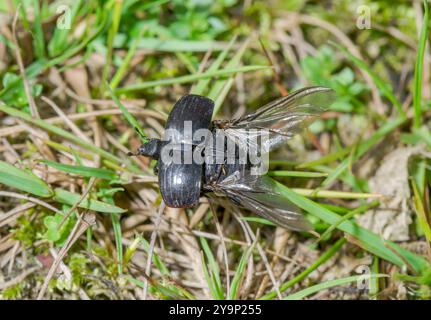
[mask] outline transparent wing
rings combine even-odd
[[[299,90],[287,96],[278,99],[262,107],[253,113],[232,121],[225,128],[225,134],[239,145],[248,146],[253,151],[268,152],[274,150],[287,140],[305,128],[333,102],[335,97],[333,90],[325,87],[307,87]]]
[[[282,227],[298,231],[308,231],[312,230],[310,223],[304,218],[297,207],[284,197],[274,191],[274,182],[269,178],[265,176],[242,175],[238,172],[230,175],[218,183],[218,191],[223,194],[236,204],[245,208],[269,220]]]

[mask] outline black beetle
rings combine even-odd
[[[264,217],[283,227],[295,230],[310,230],[310,226],[292,203],[274,191],[272,180],[263,175],[252,172],[257,164],[251,162],[250,154],[242,153],[245,157],[240,157],[242,150],[259,149],[260,154],[267,154],[305,127],[329,105],[333,98],[333,90],[323,87],[308,87],[276,100],[260,108],[255,112],[234,120],[211,120],[215,103],[209,98],[191,94],[183,96],[177,101],[169,115],[163,140],[150,139],[139,148],[136,154],[146,156],[158,160],[158,175],[161,194],[167,206],[178,208],[194,207],[199,201],[199,197],[210,192],[227,197],[236,204]],[[214,142],[223,135],[222,143],[214,147]],[[228,147],[229,141],[234,141],[234,149]],[[196,137],[198,130],[208,133]],[[181,161],[173,161],[175,152]],[[186,162],[187,155],[192,155],[192,159]],[[267,134],[264,142],[263,133]]]

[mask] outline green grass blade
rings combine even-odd
[[[49,123],[43,120],[33,118],[28,114],[11,107],[9,107],[0,103],[0,110],[11,116],[19,118],[51,132],[55,134],[73,142],[80,146],[116,163],[122,164],[125,163],[126,167],[132,172],[136,173],[140,173],[142,171],[136,167],[126,160],[120,158],[90,143],[85,142],[75,135],[67,131]]]
[[[33,0],[33,13],[34,17],[33,30],[33,38],[36,56],[39,58],[44,58],[45,56],[45,42],[43,30],[42,25],[42,17],[40,7],[40,1],[36,0]]]
[[[177,300],[181,298],[185,298],[191,300],[196,300],[196,298],[189,292],[183,288],[178,286],[174,284],[170,284],[166,285],[157,281],[153,281],[153,284],[149,284],[148,289],[149,287],[149,292],[153,293],[157,293],[165,299],[173,299]],[[130,276],[125,276],[126,279],[132,283],[142,288],[145,286],[144,282],[134,278]]]
[[[213,116],[217,114],[226,96],[232,86],[234,82],[234,75],[233,75],[227,79],[221,79],[215,82],[209,92],[208,97],[215,101],[214,111]],[[241,60],[249,43],[250,39],[247,39],[243,44],[238,51],[231,60],[227,63],[226,68],[235,68],[240,66]],[[265,68],[270,68],[269,66]]]
[[[391,132],[397,128],[407,120],[403,116],[396,119],[387,123],[380,128],[375,132],[366,140],[360,143],[357,147],[353,160],[356,160],[360,158],[376,144],[385,137]],[[322,183],[323,186],[327,186],[338,178],[348,167],[351,160],[352,159],[346,158],[334,169]]]
[[[60,55],[48,61],[44,60],[40,67],[35,69],[38,72],[29,73],[29,78],[35,77],[47,69],[63,62],[74,56],[88,47],[92,41],[96,39],[106,28],[107,23],[108,19],[108,15],[103,11],[101,20],[98,24],[97,29],[91,34],[84,39],[79,41],[79,44],[70,48]]]
[[[113,47],[114,39],[117,33],[120,24],[122,8],[123,4],[123,0],[116,0],[113,4],[113,9],[112,20],[111,25],[108,32],[107,41],[106,59],[104,65],[102,73],[102,83],[101,81],[102,87],[101,92],[104,96],[105,90],[106,82],[108,78],[112,62],[113,54]],[[110,10],[111,3],[108,3],[106,9]]]
[[[377,87],[379,89],[383,96],[387,98],[393,105],[397,110],[400,117],[406,117],[406,114],[402,108],[401,104],[396,97],[393,90],[389,84],[378,76],[367,64],[367,63],[352,54],[347,50],[337,44],[332,44],[341,51],[359,68],[367,72],[373,80]]]
[[[120,214],[116,213],[111,213],[111,220],[113,228],[115,241],[116,245],[117,260],[118,272],[120,274],[122,274],[123,270],[123,253],[122,234],[120,218]]]
[[[325,177],[328,175],[327,173],[317,172],[294,171],[290,171],[279,170],[275,171],[269,171],[268,174],[269,176],[282,177],[293,177],[312,178],[316,178]]]
[[[241,217],[240,219],[245,221],[254,222],[266,225],[272,226],[276,226],[276,224],[264,218],[249,216],[251,217]]]
[[[200,237],[200,239],[201,245],[203,249],[207,260],[208,260],[210,268],[210,273],[211,275],[208,274],[209,278],[208,277],[207,282],[208,280],[212,282],[212,286],[215,295],[214,298],[221,300],[225,299],[224,294],[222,288],[222,284],[220,276],[220,273],[217,262],[214,257],[206,239],[202,237]]]
[[[68,45],[67,39],[70,34],[70,29],[64,28],[55,28],[55,29],[51,38],[49,41],[48,48],[49,56],[53,57],[59,55]],[[73,24],[80,9],[84,0],[75,0],[73,4],[70,9],[70,27],[73,28],[74,26]]]
[[[167,267],[159,257],[157,253],[155,252],[153,252],[152,257],[152,261],[161,274],[165,276],[169,276],[171,274],[170,273]],[[141,236],[136,237],[138,238],[139,242],[147,253],[148,254],[150,246],[149,242],[144,238]]]
[[[323,198],[328,198],[351,199],[359,199],[378,198],[383,196],[379,194],[364,193],[352,192],[329,190],[310,189],[298,188],[292,188],[292,190],[301,195],[306,197]]]
[[[107,16],[108,15],[104,14],[103,18],[98,27],[91,35],[80,41],[78,45],[73,46],[62,54],[50,60],[44,59],[40,59],[31,64],[26,70],[26,74],[29,80],[34,78],[50,68],[65,61],[70,58],[74,56],[86,48],[95,39],[102,33],[106,26]],[[12,88],[16,88],[16,87],[21,85],[22,79],[20,78],[10,86],[0,91],[0,99],[4,99],[4,96],[11,94]]]
[[[139,136],[142,142],[144,143],[148,141],[148,139],[144,131],[137,120],[136,119],[121,102],[115,94],[111,87],[110,87],[108,83],[107,87],[110,94],[112,98],[123,114],[127,120],[138,133]]]
[[[287,300],[301,300],[308,296],[323,290],[337,286],[368,279],[370,281],[375,278],[388,277],[388,275],[384,274],[373,274],[369,275],[359,275],[347,277],[339,279],[330,280],[310,287],[297,292],[288,296],[283,299]]]
[[[282,284],[279,288],[280,292],[284,292],[307,277],[311,273],[327,261],[337,253],[341,248],[345,244],[346,240],[345,238],[341,238],[328,250],[324,253],[312,264],[298,275],[292,279]],[[259,299],[266,300],[275,298],[277,295],[276,291],[272,291]]]
[[[78,207],[104,213],[117,213],[119,214],[127,211],[114,205],[109,204],[98,200],[93,199],[89,199],[87,195],[80,203]],[[54,194],[54,199],[59,202],[65,204],[72,206],[80,200],[81,195],[74,193],[70,192],[60,188],[56,188],[54,191],[55,195]]]
[[[41,197],[50,197],[54,194],[51,188],[44,181],[28,170],[23,170],[16,167],[6,162],[0,160],[0,183],[19,190]]]
[[[236,40],[235,36],[229,43],[227,47],[221,52],[217,58],[211,65],[208,69],[207,71],[212,72],[218,70],[223,62],[226,58],[229,52],[234,44]],[[192,94],[203,95],[204,95],[208,87],[210,80],[211,79],[201,79],[195,86],[191,91]]]
[[[425,127],[420,127],[422,128],[414,129],[413,132],[414,132],[414,136],[421,140],[431,149],[431,134],[429,130]]]
[[[415,180],[413,178],[412,180],[412,184],[414,196],[413,202],[414,202],[419,225],[420,225],[422,231],[423,231],[428,242],[431,243],[431,228],[427,218],[427,213],[423,203],[421,194],[420,193],[419,188]]]
[[[308,168],[312,168],[317,166],[335,161],[349,154],[353,147],[354,146],[349,146],[334,152],[330,154],[323,156],[318,159],[308,162],[300,164],[299,164],[295,167],[299,169]]]
[[[201,250],[201,261],[203,273],[211,295],[213,298],[214,299],[218,299],[219,295],[217,288],[216,290],[216,285],[214,279],[210,274],[210,272],[208,269],[203,252]]]
[[[374,201],[361,206],[342,216],[338,222],[332,225],[322,234],[321,235],[319,241],[325,238],[343,222],[348,220],[352,218],[357,214],[364,212],[375,206],[379,205],[379,201],[376,200]]]
[[[414,106],[414,127],[419,128],[421,124],[422,112],[421,108],[422,92],[422,82],[423,68],[425,48],[426,48],[429,29],[429,10],[427,1],[424,1],[424,10],[423,23],[421,29],[418,48],[415,68],[414,77],[413,108]]]
[[[90,160],[94,160],[94,155],[89,153],[83,152],[84,151],[74,149],[69,146],[66,146],[60,143],[55,142],[50,140],[42,140],[45,144],[54,149],[60,151],[73,154],[76,158],[75,154],[82,158],[84,158]]]
[[[77,175],[85,177],[94,177],[102,179],[111,180],[118,178],[118,175],[113,171],[106,169],[96,168],[84,166],[77,166],[64,164],[52,161],[46,160],[41,160],[41,162],[45,164],[58,170]]]
[[[400,258],[399,254],[407,261],[416,272],[420,272],[428,268],[428,263],[424,258],[413,253],[393,243],[386,241],[370,231],[357,225],[354,221],[347,220],[338,225],[337,229],[347,233],[356,239],[358,244],[364,249],[398,266],[404,266],[405,262]],[[277,182],[274,182],[274,187],[275,191],[283,195],[297,206],[323,221],[329,224],[336,224],[341,218],[339,215],[313,201],[298,194],[289,188]],[[387,243],[397,250],[398,255],[388,248]]]
[[[139,83],[125,87],[119,88],[114,91],[117,93],[125,93],[129,92],[138,91],[149,88],[159,86],[165,86],[175,84],[190,83],[202,79],[217,77],[225,77],[234,74],[242,72],[248,72],[260,70],[269,68],[266,66],[253,65],[255,66],[248,66],[218,70],[214,71],[197,74],[187,75],[178,77],[151,81]]]
[[[255,243],[254,242],[252,246],[251,246],[244,252],[238,265],[231,283],[230,294],[229,298],[230,300],[234,300],[238,298],[238,289],[239,291],[241,281],[244,275],[245,269],[248,261],[254,249],[255,245]]]
[[[31,25],[29,19],[29,17],[26,11],[26,6],[21,3],[15,3],[15,6],[14,11],[17,10],[19,10],[19,17],[25,30],[29,32],[31,29]]]
[[[109,85],[112,89],[116,89],[118,85],[128,70],[130,63],[136,52],[137,46],[138,41],[140,37],[136,37],[133,41],[129,49],[120,66],[117,71],[116,71],[109,84]],[[142,31],[141,34],[143,33]]]

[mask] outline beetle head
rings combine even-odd
[[[159,158],[160,152],[161,141],[158,139],[153,139],[151,138],[146,142],[139,147],[137,151],[137,155],[141,155],[152,158],[157,159]]]

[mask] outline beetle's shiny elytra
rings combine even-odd
[[[166,205],[170,207],[179,208],[183,208],[195,206],[198,203],[201,191],[203,170],[203,165],[195,163],[194,161],[190,164],[178,164],[172,163],[168,164],[162,161],[158,161],[158,175],[161,194]],[[184,130],[185,123],[189,121],[192,125],[192,133],[199,129],[209,129],[214,106],[214,102],[210,99],[202,96],[194,95],[185,95],[177,101],[169,115],[165,129],[171,129],[175,136],[163,137],[163,142],[180,141],[185,141]],[[155,139],[150,139],[147,143],[143,144],[138,150],[139,154],[151,157],[155,159],[159,159],[161,150],[162,141]],[[180,147],[185,147],[185,143],[179,143]]]
[[[209,161],[214,159],[214,150],[204,143],[203,149],[201,141],[188,140],[185,127],[186,123],[192,124],[192,134],[201,129],[211,129],[210,136],[215,136],[216,129],[223,130],[227,137],[235,141],[237,149],[251,144],[249,135],[243,133],[252,130],[266,130],[270,137],[262,152],[267,153],[279,147],[288,139],[305,127],[323,111],[334,99],[333,90],[323,87],[309,87],[297,91],[285,97],[280,98],[262,107],[255,112],[234,120],[218,120],[211,122],[215,102],[208,98],[196,95],[185,95],[177,101],[168,117],[165,133],[162,140],[150,139],[138,149],[137,153],[158,160],[158,176],[161,194],[166,205],[170,207],[183,208],[195,206],[198,202],[201,194],[210,192],[223,195],[235,203],[283,227],[295,230],[310,230],[310,224],[303,218],[298,209],[284,197],[276,193],[274,183],[268,177],[251,174],[251,163],[235,161],[231,163],[225,162],[220,163]],[[193,148],[202,148],[205,162],[199,163],[193,158],[191,163],[176,163],[162,161],[164,146],[173,142],[182,153]],[[225,146],[221,147],[225,152]]]

